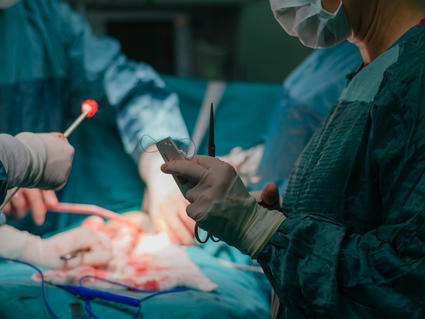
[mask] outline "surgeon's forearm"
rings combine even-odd
[[[169,175],[163,173],[160,168],[164,161],[161,156],[157,149],[156,145],[152,145],[144,151],[140,157],[138,165],[140,175],[142,179],[145,183],[149,192],[149,198],[151,202],[148,204],[154,206],[163,200],[166,195],[179,191],[172,177]]]
[[[8,176],[8,187],[10,188],[20,184],[18,183],[24,179],[26,173],[26,169],[29,164],[29,157],[26,149],[24,145],[15,138],[9,135],[5,134],[0,134],[0,161],[2,162]]]
[[[4,166],[8,176],[8,188],[12,188],[16,186],[30,187],[33,183],[41,178],[46,160],[46,152],[42,140],[34,134],[30,133],[22,133],[14,137],[7,134],[0,134],[0,160]]]
[[[156,145],[151,145],[143,152],[139,158],[138,165],[138,169],[141,179],[148,184],[154,180],[155,176],[157,176],[160,171],[160,168],[163,162],[162,158],[157,149]]]

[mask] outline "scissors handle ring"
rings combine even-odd
[[[210,237],[209,237],[212,241],[216,243],[220,241],[220,240],[212,235],[209,234]]]
[[[207,235],[205,239],[206,240],[201,240],[201,238],[199,236],[199,226],[197,222],[195,225],[195,233],[194,231],[195,237],[196,239],[199,243],[204,244],[207,242],[210,237],[210,236],[208,233]]]
[[[196,239],[199,243],[204,244],[210,239],[214,242],[218,242],[221,241],[217,238],[208,233],[204,240],[201,240],[200,236],[199,235],[199,226],[197,222],[195,225],[195,233],[194,231],[195,237]]]

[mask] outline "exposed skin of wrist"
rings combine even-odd
[[[352,35],[348,40],[354,44],[359,48],[365,67],[369,64],[394,44],[400,37],[417,24],[425,15],[425,4],[420,0],[406,0],[402,1],[396,0],[343,0],[342,2],[352,30]],[[335,5],[333,0],[321,0],[323,7],[331,7]]]
[[[321,0],[322,5],[323,9],[324,9],[329,12],[334,13],[338,8],[341,2],[341,0]]]
[[[275,183],[270,183],[261,191],[256,191],[250,192],[251,196],[253,196],[256,200],[258,204],[265,208],[272,210],[280,210],[281,206],[279,192],[278,188]]]

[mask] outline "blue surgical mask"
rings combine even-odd
[[[306,46],[313,48],[324,48],[333,46],[347,39],[351,34],[351,28],[341,2],[335,13],[331,13],[322,8],[321,0],[270,0],[271,6],[275,17],[288,34],[294,36],[298,37],[301,42]]]
[[[20,1],[18,0],[0,0],[0,9],[3,9],[8,8],[14,5]]]

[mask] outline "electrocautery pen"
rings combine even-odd
[[[68,138],[71,133],[80,125],[85,118],[89,118],[95,115],[98,109],[98,105],[96,101],[92,100],[87,100],[82,103],[82,113],[70,126],[64,133],[64,137]],[[16,187],[8,196],[0,207],[0,225],[5,224],[6,222],[6,216],[3,210],[4,208],[9,202],[17,192],[21,188]]]

